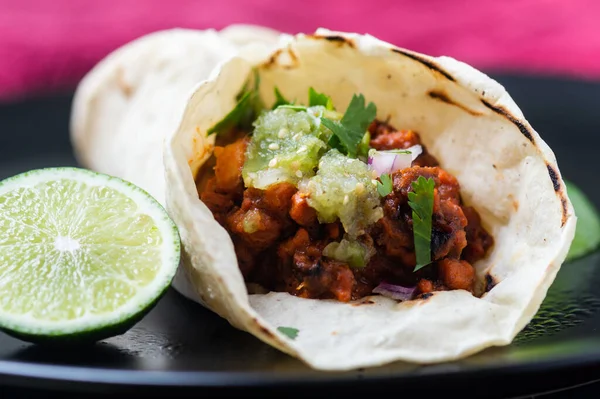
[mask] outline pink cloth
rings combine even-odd
[[[249,23],[260,24],[291,33],[301,31],[309,32],[320,26],[332,29],[368,33],[398,45],[434,55],[449,55],[486,70],[517,70],[532,73],[558,74],[600,79],[600,0],[505,0],[501,1],[427,0],[295,0],[215,1],[179,0],[0,0],[0,100],[52,90],[70,90],[93,65],[112,50],[125,43],[148,32],[175,27],[198,28],[221,28],[232,23]]]

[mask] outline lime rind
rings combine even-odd
[[[0,198],[4,198],[7,193],[17,190],[30,189],[38,185],[59,180],[66,180],[87,185],[91,191],[95,187],[104,187],[126,196],[137,209],[138,214],[149,216],[156,226],[160,237],[160,265],[155,277],[144,286],[136,287],[134,295],[126,299],[121,307],[109,312],[86,313],[77,317],[66,319],[49,320],[33,316],[32,312],[18,313],[8,313],[0,306],[0,328],[19,336],[32,337],[42,336],[59,337],[85,334],[100,337],[102,331],[111,331],[120,326],[125,326],[130,321],[137,321],[141,314],[145,314],[168,289],[179,264],[180,252],[180,240],[177,228],[161,205],[145,191],[131,183],[118,178],[78,168],[64,167],[39,169],[23,173],[4,180],[0,182]],[[24,248],[35,244],[39,248],[51,243],[43,243],[44,236],[48,236],[49,232],[45,232],[35,223],[37,218],[53,214],[47,210],[37,209],[29,220],[18,220],[23,226],[22,232],[29,233],[27,242],[4,238],[0,240],[0,247],[8,245]],[[78,215],[59,215],[57,219],[70,217],[72,219]],[[32,292],[18,292],[18,295],[36,295]],[[74,198],[74,201],[85,201],[85,198]],[[10,213],[10,206],[1,211]],[[67,240],[59,245],[67,245],[71,245]],[[0,201],[0,210],[3,206],[5,199]],[[85,205],[77,208],[85,212]],[[120,235],[118,229],[111,234]],[[43,210],[45,215],[39,215]],[[60,223],[60,219],[53,222]],[[4,276],[0,275],[0,282]]]

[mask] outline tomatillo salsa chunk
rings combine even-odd
[[[333,109],[330,100],[310,105],[278,104],[272,110],[263,109],[250,126],[237,126],[235,133],[219,131],[211,165],[213,176],[199,184],[200,197],[232,238],[241,271],[246,282],[257,284],[270,291],[286,292],[303,298],[334,299],[346,302],[377,293],[388,296],[389,287],[400,286],[407,299],[433,291],[462,289],[475,294],[475,271],[472,264],[485,256],[494,242],[493,237],[486,231],[476,210],[462,203],[458,180],[443,169],[421,142],[418,134],[410,130],[399,130],[387,123],[375,119],[375,104],[365,105],[364,97],[355,95],[344,114]],[[324,95],[310,98],[329,99]]]
[[[380,197],[377,190],[377,182],[367,164],[358,159],[347,158],[336,149],[331,149],[320,159],[316,175],[310,178],[302,180],[299,185],[299,194],[305,198],[311,208],[315,209],[319,223],[332,223],[341,222],[342,227],[347,234],[355,238],[365,233],[367,228],[379,220],[383,215]]]
[[[262,113],[254,123],[254,129],[246,154],[246,161],[242,170],[243,181],[246,186],[264,189],[275,183],[287,182],[297,185],[302,178],[314,175],[320,158],[328,149],[327,143],[332,133],[320,123],[320,116],[325,110],[323,106],[309,108],[302,112],[287,108],[279,108],[273,111]]]

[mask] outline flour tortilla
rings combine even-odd
[[[78,162],[85,167],[129,180],[143,188],[164,204],[164,187],[162,155],[162,144],[166,135],[176,129],[189,96],[196,85],[207,77],[217,64],[236,54],[248,52],[250,56],[256,56],[277,43],[279,32],[259,26],[240,24],[229,26],[220,31],[211,30],[172,29],[155,32],[141,37],[112,52],[94,67],[81,81],[74,96],[71,119],[71,139]]]
[[[275,45],[280,33],[267,27],[245,24],[233,24],[219,31],[213,30],[172,29],[159,31],[143,36],[115,50],[97,64],[82,80],[78,86],[74,97],[71,118],[71,140],[78,163],[87,168],[131,181],[146,190],[164,205],[164,194],[165,188],[163,174],[162,147],[165,136],[176,129],[189,96],[197,84],[208,77],[210,72],[217,64],[234,55],[253,57],[259,56]],[[193,299],[195,293],[185,278],[178,271],[173,284],[183,295]]]
[[[565,258],[574,235],[576,219],[553,152],[526,120],[518,107],[500,84],[470,66],[449,57],[432,57],[396,47],[370,36],[318,29],[315,34],[282,38],[278,49],[258,63],[234,57],[212,73],[210,78],[199,85],[187,104],[180,126],[166,141],[164,156],[166,175],[166,204],[169,213],[179,227],[183,245],[186,274],[196,289],[198,301],[229,321],[235,327],[249,332],[265,342],[321,370],[343,370],[380,365],[399,360],[420,363],[431,363],[459,359],[491,346],[508,345],[536,313]],[[370,296],[371,303],[346,303],[298,298],[285,293],[248,294],[229,235],[215,220],[210,211],[198,198],[194,178],[203,162],[210,156],[214,135],[208,138],[205,132],[234,108],[235,98],[254,67],[258,67],[261,79],[260,93],[269,105],[274,101],[273,89],[276,85],[286,97],[306,103],[308,86],[330,95],[337,109],[344,111],[353,93],[360,93],[377,105],[379,119],[389,118],[393,126],[419,131],[424,143],[445,169],[457,177],[466,204],[475,206],[496,242],[490,254],[475,265],[484,295],[478,298],[462,290],[438,292],[426,299],[401,303],[379,296]],[[281,326],[296,328],[300,331],[294,340],[276,330]]]

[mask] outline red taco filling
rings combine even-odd
[[[314,106],[303,111],[299,106],[280,107],[263,113],[252,127],[218,135],[212,161],[206,165],[203,174],[215,172],[198,183],[200,198],[230,235],[234,245],[240,269],[246,282],[257,284],[271,291],[284,292],[304,298],[333,299],[345,302],[379,294],[400,300],[407,300],[433,291],[456,290],[476,291],[476,275],[473,264],[485,256],[495,240],[483,226],[478,211],[462,202],[459,181],[442,168],[414,131],[397,129],[388,123],[371,119],[356,151],[349,151],[342,127],[352,133],[352,125],[344,126],[344,118],[330,108]],[[393,152],[418,148],[416,152]],[[321,122],[329,115],[332,122]]]

